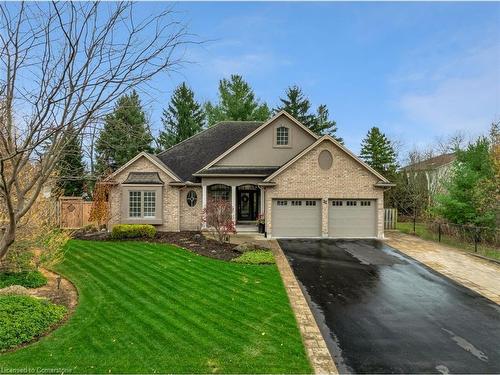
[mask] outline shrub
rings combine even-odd
[[[244,253],[240,256],[232,260],[235,262],[250,264],[271,264],[275,263],[274,256],[270,250],[257,250],[253,251],[249,251]]]
[[[7,272],[0,273],[0,288],[2,288],[13,285],[18,285],[23,286],[29,288],[35,288],[40,287],[47,284],[47,280],[45,276],[39,271],[24,271],[15,273]]]
[[[222,245],[230,233],[235,233],[235,223],[232,218],[232,206],[230,202],[223,199],[209,199],[206,204],[206,206],[203,210],[202,215],[202,221],[206,223],[207,226],[214,229],[219,243]]]
[[[15,347],[21,344],[29,341],[45,332],[52,326],[61,320],[64,316],[67,310],[64,306],[56,305],[46,301],[27,296],[0,296],[0,351]]]
[[[153,238],[156,234],[156,229],[153,225],[133,224],[121,224],[119,225],[115,225],[112,230],[111,238],[114,239],[140,238]]]

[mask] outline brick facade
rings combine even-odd
[[[202,216],[202,191],[201,187],[186,187],[181,189],[180,194],[180,230],[188,230],[186,231],[200,230],[202,224],[201,220]],[[186,198],[189,191],[195,191],[197,195],[197,201],[195,207],[190,207],[187,202]]]
[[[173,179],[163,171],[144,157],[137,160],[125,169],[116,175],[114,179],[118,184],[111,189],[109,197],[110,205],[110,219],[108,223],[110,229],[115,225],[120,223],[126,209],[122,207],[122,193],[121,184],[127,177],[130,172],[158,172],[161,179],[164,183],[163,190],[163,200],[162,204],[163,210],[163,224],[156,227],[161,231],[179,231],[180,227],[179,214],[179,188],[173,187],[168,185]]]
[[[277,184],[273,187],[267,187],[265,191],[266,217],[266,230],[268,235],[272,236],[272,200],[278,198],[322,199],[322,233],[324,237],[328,236],[328,199],[358,199],[375,199],[377,203],[378,237],[383,239],[383,217],[384,213],[383,194],[383,189],[372,186],[378,182],[378,178],[329,140],[324,140],[280,174],[272,180]],[[333,157],[332,167],[327,170],[321,169],[318,162],[319,155],[322,150],[329,150]]]
[[[318,199],[322,201],[322,222],[321,233],[323,237],[328,237],[328,221],[329,199],[372,199],[376,200],[378,237],[382,239],[384,234],[383,225],[384,208],[383,201],[383,189],[374,187],[379,179],[330,140],[325,139],[272,180],[277,184],[272,187],[266,187],[264,200],[266,221],[266,230],[268,235],[272,236],[272,203],[273,199],[281,198]],[[163,224],[157,226],[158,230],[165,231],[194,230],[200,230],[202,225],[201,219],[202,213],[202,188],[198,186],[194,187],[173,187],[168,184],[174,180],[160,168],[143,156],[113,178],[118,184],[111,189],[110,196],[111,215],[109,223],[109,228],[123,221],[128,208],[122,206],[122,188],[120,184],[125,180],[130,172],[158,172],[164,184],[162,191]],[[320,168],[318,161],[319,155],[323,150],[327,150],[331,153],[333,160],[332,166],[326,170]],[[187,193],[192,190],[197,193],[197,201],[195,207],[189,207],[186,200]]]

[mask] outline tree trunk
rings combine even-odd
[[[6,227],[4,232],[1,237],[0,244],[0,262],[3,260],[6,255],[9,248],[13,243],[15,239],[16,225],[15,221],[9,221],[9,222]]]

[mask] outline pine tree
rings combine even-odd
[[[327,134],[336,139],[339,143],[343,144],[343,138],[337,136],[336,134],[338,129],[334,120],[329,120],[329,111],[326,105],[320,105],[317,110],[317,113],[315,119],[315,123],[311,130],[316,133],[322,135]]]
[[[295,118],[304,125],[314,132],[320,135],[328,134],[330,135],[341,143],[343,143],[343,139],[336,136],[337,129],[335,120],[329,120],[329,112],[326,105],[320,105],[317,109],[316,114],[310,113],[311,105],[309,100],[298,86],[294,85],[289,87],[286,91],[286,97],[278,99],[281,101],[281,105],[274,109],[274,113],[284,110]]]
[[[65,135],[68,140],[65,146],[61,152],[61,158],[58,163],[56,168],[58,176],[56,185],[64,196],[80,196],[84,193],[85,177],[85,165],[83,161],[83,154],[81,140],[73,126],[69,126]]]
[[[231,75],[230,79],[222,79],[219,84],[219,100],[218,104],[214,104],[207,102],[205,106],[205,110],[207,114],[208,125],[211,126],[218,122],[231,120],[234,121],[264,121],[270,117],[270,112],[268,106],[264,103],[260,103],[255,97],[255,95],[249,84],[239,75]]]
[[[118,99],[113,112],[106,116],[104,127],[100,133],[95,145],[96,157],[96,172],[100,175],[108,173],[117,169],[142,151],[152,152],[151,144],[152,137],[146,122],[146,117],[141,105],[139,95],[134,91],[129,95],[124,95]]]
[[[382,133],[378,127],[372,127],[369,131],[366,137],[362,142],[360,156],[365,162],[385,177],[391,179],[394,175],[397,168],[396,153],[390,140]]]
[[[205,118],[205,113],[199,103],[195,100],[193,91],[184,82],[174,90],[168,109],[163,110],[162,122],[164,126],[164,130],[160,133],[158,141],[159,145],[165,149],[170,147],[194,135],[203,129]]]
[[[284,98],[280,98],[281,105],[274,109],[274,113],[284,110],[300,122],[307,127],[311,129],[315,126],[315,116],[309,113],[311,106],[310,102],[305,96],[302,91],[298,86],[294,85],[287,88],[285,95],[287,96]]]

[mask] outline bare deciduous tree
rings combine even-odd
[[[427,206],[429,198],[429,193],[428,180],[426,175],[426,171],[421,169],[418,164],[427,159],[427,155],[417,150],[413,150],[408,153],[407,160],[407,166],[400,170],[396,177],[396,188],[393,189],[392,199],[399,212],[407,216],[411,216],[413,221],[414,231],[418,217]]]
[[[145,83],[158,74],[175,70],[183,61],[181,48],[192,41],[184,25],[177,21],[172,10],[168,9],[140,19],[136,18],[135,7],[132,3],[67,2],[35,3],[0,3],[0,133],[0,209],[2,213],[0,236],[0,260],[4,257],[16,237],[16,229],[47,183],[68,139],[66,130],[70,124],[80,133],[90,124],[95,123],[118,97],[132,88]],[[28,167],[33,173],[22,173]]]
[[[235,223],[232,216],[233,209],[231,204],[229,201],[222,199],[209,199],[207,202],[202,214],[202,221],[206,224],[208,228],[212,228],[214,231],[218,242],[222,244],[231,233],[235,233]]]

